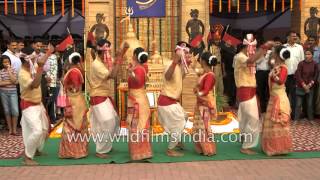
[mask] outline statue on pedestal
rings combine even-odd
[[[311,36],[314,37],[318,37],[320,34],[320,18],[316,17],[318,11],[317,7],[311,7],[310,10],[310,17],[305,21],[304,28],[304,32],[308,38],[309,37]]]
[[[191,42],[193,38],[194,38],[198,35],[202,35],[203,37],[205,29],[204,25],[202,21],[198,19],[199,14],[199,10],[197,9],[191,9],[190,15],[192,18],[187,23],[186,27],[186,31],[189,37],[189,42]]]
[[[96,16],[96,20],[97,24],[93,25],[90,30],[88,36],[88,41],[87,46],[90,47],[95,47],[97,41],[101,39],[107,39],[109,36],[109,29],[107,25],[103,23],[105,21],[105,17],[103,13],[97,13]]]
[[[186,31],[189,37],[189,42],[192,47],[191,51],[193,55],[197,55],[198,53],[200,56],[205,48],[205,45],[202,39],[203,35],[204,37],[205,26],[204,28],[204,23],[200,20],[198,18],[199,14],[199,10],[197,9],[191,9],[190,15],[192,18],[187,23],[186,27]],[[199,43],[199,37],[201,37],[201,41]],[[192,43],[193,42],[195,43]],[[193,44],[195,45],[192,45]]]

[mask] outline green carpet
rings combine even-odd
[[[236,143],[228,142],[224,143],[220,142],[222,143],[217,143],[217,155],[210,157],[202,156],[198,154],[194,151],[194,147],[192,143],[185,143],[185,148],[184,153],[186,154],[182,157],[170,157],[166,156],[165,152],[167,147],[167,143],[153,143],[153,151],[154,155],[152,159],[147,160],[144,162],[157,163],[186,162],[197,161],[231,160],[243,160],[266,159],[292,159],[315,158],[320,158],[320,152],[294,152],[284,156],[269,157],[262,153],[262,151],[257,147],[258,155],[251,155],[251,156],[242,154],[239,152],[241,145],[240,143]],[[89,156],[85,158],[76,160],[70,159],[59,159],[57,154],[59,146],[60,139],[49,139],[46,144],[44,151],[46,154],[45,156],[37,157],[34,159],[41,164],[39,165],[48,166],[78,165],[89,164],[97,164],[120,163],[126,163],[130,162],[130,158],[128,152],[128,144],[123,142],[113,143],[113,150],[108,154],[112,157],[108,159],[100,159],[95,156],[95,144],[92,142],[90,142],[89,152]],[[22,158],[18,159],[0,159],[0,166],[18,166],[22,165]]]

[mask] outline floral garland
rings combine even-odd
[[[224,116],[225,118],[223,120],[219,121],[215,120],[211,120],[210,123],[212,125],[224,125],[229,124],[232,120],[233,118],[234,120],[234,114],[231,112],[220,112],[219,111],[218,116]]]

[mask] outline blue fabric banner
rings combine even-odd
[[[133,15],[130,17],[164,17],[166,14],[166,1],[164,0],[127,0],[127,6],[133,9]]]

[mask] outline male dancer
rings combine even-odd
[[[97,43],[96,51],[97,53],[96,59],[93,61],[89,78],[91,113],[90,117],[92,130],[95,135],[99,137],[103,137],[101,141],[96,141],[96,156],[103,159],[108,157],[106,153],[110,152],[112,148],[112,143],[110,138],[116,131],[117,125],[119,118],[113,104],[113,100],[110,96],[110,80],[115,78],[120,68],[123,56],[128,48],[127,44],[124,45],[124,48],[121,53],[117,53],[115,62],[113,63],[110,53],[111,49],[110,50],[111,43],[104,39],[100,39]]]
[[[234,73],[237,90],[237,98],[239,102],[238,116],[240,123],[240,129],[241,133],[245,139],[242,140],[242,147],[240,151],[245,154],[256,154],[251,148],[255,147],[258,143],[259,139],[259,117],[258,106],[256,96],[256,89],[255,66],[255,62],[266,54],[268,49],[269,49],[273,46],[273,42],[267,42],[266,44],[262,45],[254,55],[249,58],[247,55],[247,46],[243,44],[239,45],[238,49],[239,53],[234,57]],[[250,135],[250,139],[246,138]]]
[[[185,113],[182,107],[178,102],[180,98],[182,91],[182,81],[185,76],[185,72],[186,64],[182,61],[188,59],[191,55],[189,52],[190,45],[182,41],[177,43],[177,47],[175,51],[175,55],[172,62],[165,70],[164,75],[163,90],[162,90],[158,100],[158,108],[159,120],[162,125],[166,131],[170,134],[170,140],[167,151],[167,155],[175,157],[184,155],[184,154],[173,149],[176,147],[181,147],[181,135],[184,129],[185,123]]]
[[[40,154],[43,148],[46,137],[48,133],[49,125],[49,120],[47,117],[45,109],[41,101],[41,90],[40,85],[43,71],[43,67],[46,61],[55,49],[50,45],[45,55],[38,59],[37,66],[33,66],[33,62],[36,57],[33,53],[33,48],[24,48],[22,51],[24,57],[21,58],[22,62],[22,66],[18,77],[19,81],[21,96],[21,104],[22,116],[21,123],[23,140],[25,148],[25,154],[24,163],[27,165],[37,165],[38,163],[33,160],[34,156]]]

